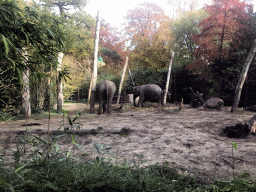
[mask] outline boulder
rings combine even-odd
[[[211,98],[205,101],[205,103],[203,105],[204,108],[215,109],[221,110],[222,106],[224,106],[224,101],[221,99],[216,97],[212,97],[214,98]]]

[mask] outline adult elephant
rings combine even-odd
[[[102,110],[103,108],[103,113],[107,112],[107,114],[111,114],[111,105],[113,98],[114,95],[116,91],[116,87],[115,83],[109,80],[106,79],[98,83],[97,89],[99,102],[98,116],[102,114]]]
[[[154,84],[144,84],[146,85],[138,86],[134,87],[133,90],[133,94],[134,94],[133,98],[134,102],[134,106],[136,106],[135,101],[137,97],[139,97],[138,106],[138,107],[142,107],[142,105],[145,101],[156,102],[157,102],[158,106],[163,105],[163,92],[161,88],[158,85]]]

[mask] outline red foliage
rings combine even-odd
[[[228,58],[238,47],[242,43],[241,38],[246,29],[246,23],[248,22],[249,14],[249,10],[252,9],[252,5],[247,4],[238,0],[215,0],[214,4],[210,6],[206,6],[205,9],[209,16],[198,25],[203,28],[200,33],[192,35],[192,38],[198,46],[195,52],[197,59],[195,62],[188,66],[189,69],[194,69],[199,67],[198,64],[199,63],[206,65],[210,64],[216,59],[224,58]]]
[[[104,47],[110,50],[112,50],[117,51],[117,52],[120,56],[122,60],[125,60],[124,42],[121,38],[121,36],[118,32],[117,28],[111,27],[109,23],[104,23],[100,30],[99,39],[99,43],[101,47]],[[104,57],[103,59],[106,64],[108,63],[112,63],[110,58]]]

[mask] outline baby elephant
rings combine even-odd
[[[102,110],[103,108],[103,113],[107,112],[107,114],[111,114],[111,105],[113,98],[114,95],[116,91],[116,86],[113,81],[107,80],[106,79],[98,83],[97,89],[99,102],[98,116],[102,114]]]

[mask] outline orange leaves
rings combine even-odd
[[[161,24],[167,20],[168,20],[168,17],[164,15],[164,11],[157,5],[153,3],[145,2],[144,2],[134,9],[133,10],[129,10],[127,13],[126,19],[128,24],[126,28],[127,33],[130,37],[130,39],[134,44],[142,39],[146,39],[151,40],[155,37]]]
[[[252,6],[238,0],[216,0],[213,5],[204,7],[206,11],[209,15],[209,17],[201,22],[198,26],[203,28],[200,33],[192,36],[192,38],[196,44],[198,44],[196,51],[197,58],[206,62],[210,64],[216,59],[224,58],[228,58],[237,47],[241,44],[240,37],[242,33],[246,30],[246,24],[249,17],[248,13]]]
[[[169,28],[170,24],[169,18],[165,15],[163,10],[157,5],[153,3],[145,2],[134,9],[128,11],[126,16],[127,24],[126,30],[127,38],[130,44],[130,50],[131,54],[129,59],[130,63],[138,63],[157,70],[165,66],[168,61],[170,57],[170,53],[169,49],[168,44],[170,37],[170,32]]]

